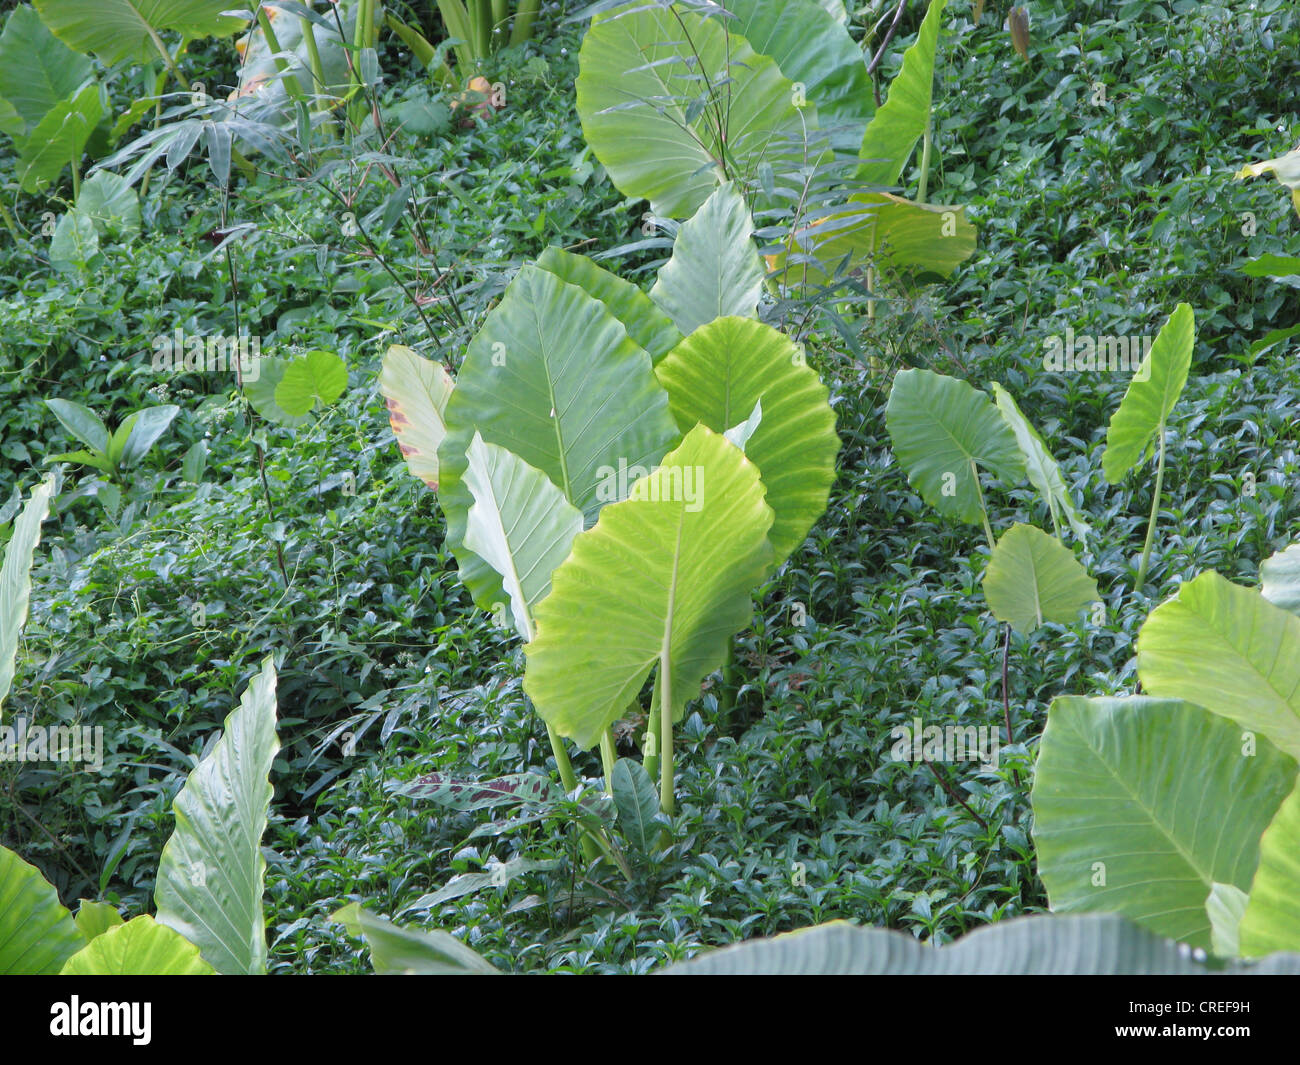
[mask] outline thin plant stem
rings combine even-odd
[[[1154,540],[1154,534],[1161,500],[1166,450],[1166,427],[1162,424],[1160,428],[1157,471],[1152,506],[1137,579],[1136,586],[1139,591],[1144,587]]]

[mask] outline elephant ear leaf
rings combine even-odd
[[[411,474],[436,491],[438,487],[438,449],[446,435],[444,413],[454,385],[450,375],[442,364],[422,357],[408,347],[392,344],[384,357],[380,378],[380,389],[386,401],[391,426]]]
[[[1059,537],[1061,519],[1068,522],[1075,536],[1085,544],[1090,528],[1073,500],[1059,467],[1042,438],[1021,411],[1013,397],[999,384],[994,382],[992,386],[997,407],[1015,434],[1024,457],[1028,478],[1048,507],[1053,529]]]
[[[1300,544],[1293,544],[1284,550],[1276,553],[1261,565],[1261,593],[1269,602],[1300,617]]]
[[[724,662],[730,637],[752,616],[751,593],[771,567],[772,551],[767,535],[773,521],[756,466],[720,434],[700,425],[651,473],[637,482],[627,500],[604,507],[596,525],[576,538],[570,556],[553,574],[551,594],[537,608],[537,638],[528,646],[524,687],[544,719],[557,731],[585,749],[594,746],[606,729],[621,717],[657,664],[663,697],[677,718],[706,676]]]
[[[1137,643],[1137,670],[1144,690],[1156,696],[1184,699],[1236,722],[1241,729],[1257,732],[1294,757],[1300,758],[1300,618],[1270,603],[1255,590],[1237,586],[1211,570],[1181,585],[1177,595],[1154,610],[1141,628]]]
[[[85,945],[86,939],[77,927],[70,912],[61,904],[57,890],[31,865],[7,848],[0,847],[0,975],[36,975],[57,974],[66,960]]]
[[[859,172],[859,180],[864,183],[887,186],[895,185],[916,143],[923,137],[931,115],[932,91],[936,49],[946,0],[931,0],[916,41],[904,54],[902,69],[890,84],[888,97],[867,126],[859,153],[863,162]]]
[[[886,410],[886,422],[897,459],[924,500],[946,516],[968,523],[979,523],[985,514],[978,472],[983,468],[1005,483],[1015,484],[1025,476],[1025,465],[1016,436],[988,397],[965,382],[927,370],[910,368],[896,375]]]
[[[552,571],[568,556],[574,537],[583,531],[582,513],[564,498],[560,490],[542,473],[503,448],[484,442],[476,432],[468,450],[465,482],[475,500],[468,511],[465,544],[500,574],[516,627],[524,641],[532,640],[534,608],[550,592]]]
[[[1025,636],[1046,622],[1069,624],[1076,620],[1080,611],[1099,598],[1097,585],[1071,551],[1056,538],[1033,526],[1017,523],[996,543],[982,585],[993,615]]]
[[[110,66],[125,60],[135,64],[170,62],[171,58],[159,36],[160,32],[171,31],[192,39],[215,35],[232,35],[244,25],[243,20],[224,14],[231,7],[226,0],[63,0],[33,0],[42,20],[56,36],[77,52],[94,55]]]
[[[160,976],[183,975],[213,975],[215,969],[200,956],[198,948],[173,929],[158,923],[151,916],[142,915],[102,932],[78,952],[69,958],[61,970],[62,975],[145,975]]]
[[[33,492],[28,502],[14,524],[12,535],[5,550],[3,566],[0,570],[0,710],[12,685],[20,634],[28,614],[31,585],[30,572],[36,547],[39,542],[41,524],[47,517],[54,488],[53,478],[46,478]]]
[[[1179,304],[1157,336],[1131,380],[1125,395],[1110,421],[1102,461],[1103,471],[1109,483],[1117,483],[1149,453],[1157,436],[1164,433],[1167,421],[1186,384],[1194,345],[1194,316],[1189,304]]]
[[[239,707],[227,717],[222,737],[190,774],[173,805],[177,826],[162,852],[155,893],[159,921],[197,945],[204,959],[223,975],[264,974],[267,956],[263,894],[266,863],[260,848],[273,790],[268,777],[279,743],[276,733],[276,672],[270,656],[246,689]]]
[[[1187,701],[1149,698],[1089,698],[1066,696],[1053,700],[1041,743],[1031,798],[1038,867],[1054,912],[1121,912],[1154,932],[1209,951],[1213,944],[1207,901],[1216,883],[1248,892],[1260,858],[1260,838],[1296,781],[1296,761],[1261,739],[1251,757],[1243,757],[1240,727]]]
[[[1280,951],[1300,952],[1300,785],[1284,801],[1273,820],[1260,839],[1260,860],[1238,928],[1240,954],[1247,957],[1261,956]]]
[[[723,316],[694,331],[655,368],[658,379],[668,391],[671,414],[684,433],[698,423],[718,432],[731,434],[744,420],[749,433],[742,448],[757,466],[775,519],[770,535],[777,566],[799,547],[824,510],[835,475],[835,460],[840,446],[828,391],[796,345],[779,331],[752,319]],[[748,421],[758,409],[758,424],[750,428]]]
[[[677,234],[670,259],[662,267],[649,297],[669,316],[682,334],[687,336],[701,326],[723,316],[755,317],[766,272],[753,240],[754,226],[747,204],[729,181],[714,191],[694,215],[682,224]]]

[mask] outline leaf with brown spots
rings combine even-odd
[[[438,448],[446,434],[443,415],[454,385],[451,376],[442,364],[423,358],[408,347],[393,344],[384,356],[379,388],[386,399],[392,429],[412,475],[422,480],[430,489],[438,489]]]

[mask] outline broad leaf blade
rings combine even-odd
[[[624,712],[661,656],[669,662],[670,703],[676,717],[698,692],[701,680],[725,660],[729,639],[752,615],[751,591],[769,570],[773,552],[766,536],[773,519],[755,466],[721,435],[698,425],[652,474],[637,482],[631,499],[605,507],[596,526],[575,539],[571,556],[554,572],[552,592],[537,608],[537,637],[528,647],[524,686],[545,721],[583,748],[590,748]]]
[[[102,420],[90,409],[76,402],[60,399],[47,399],[46,404],[61,424],[75,437],[94,451],[102,453],[108,450],[110,435]]]
[[[896,457],[925,501],[945,515],[969,523],[980,523],[982,512],[978,469],[985,469],[1005,483],[1013,484],[1024,478],[1024,462],[1016,436],[987,396],[960,380],[923,369],[908,369],[896,375],[887,406],[886,420]]]
[[[464,545],[495,569],[502,579],[517,630],[526,642],[534,638],[534,608],[550,592],[552,571],[568,556],[573,539],[584,529],[582,515],[544,474],[501,447],[485,443],[476,431],[469,449],[464,480],[475,500],[468,513]]]
[[[181,409],[177,406],[171,404],[146,408],[132,415],[133,422],[122,452],[120,465],[124,468],[130,468],[138,464],[167,429]]]
[[[1152,446],[1153,440],[1163,428],[1186,384],[1195,339],[1193,312],[1188,304],[1179,304],[1156,338],[1134,375],[1124,396],[1109,423],[1106,446],[1102,459],[1103,471],[1109,483],[1117,483],[1139,462]]]
[[[659,809],[659,798],[652,780],[642,763],[622,758],[616,761],[612,775],[613,800],[618,813],[618,822],[624,836],[630,844],[643,854],[647,854],[653,849],[660,827],[656,819]]]
[[[661,268],[649,297],[669,316],[682,335],[689,335],[701,326],[727,315],[755,318],[765,275],[762,262],[752,239],[754,227],[747,205],[731,183],[725,183],[712,193],[696,213],[679,228],[670,258]]]
[[[1292,756],[1300,759],[1300,618],[1268,602],[1258,592],[1232,584],[1211,570],[1182,585],[1177,595],[1154,610],[1141,629],[1137,643],[1138,673],[1145,691],[1161,697],[1185,699],[1232,720],[1242,728],[1258,732]]]
[[[997,541],[982,584],[991,611],[998,620],[1008,623],[1019,633],[1027,635],[1046,622],[1072,624],[1085,607],[1099,598],[1097,585],[1071,551],[1054,537],[1033,526],[1017,523]]]
[[[46,478],[33,491],[20,516],[16,519],[10,539],[5,549],[3,566],[0,570],[0,711],[11,688],[15,673],[15,664],[20,634],[28,615],[31,585],[30,575],[35,549],[40,539],[40,526],[48,514],[55,483],[51,478]]]
[[[57,891],[36,868],[5,847],[0,847],[0,975],[41,975],[58,973],[64,962],[84,946],[86,941],[69,912],[60,902]]]
[[[54,34],[78,52],[95,55],[109,66],[128,59],[132,64],[151,64],[163,61],[157,42],[160,32],[173,31],[191,39],[214,35],[225,36],[237,32],[243,24],[240,19],[223,16],[221,12],[232,9],[228,0],[33,0],[43,21]]]
[[[1296,761],[1263,741],[1249,754],[1243,748],[1240,728],[1187,702],[1140,697],[1121,699],[1063,696],[1053,701],[1042,740],[1031,799],[1039,870],[1054,911],[1121,912],[1157,933],[1209,950],[1212,931],[1205,904],[1213,884],[1229,884],[1248,892],[1259,858],[1259,839],[1296,780]]]
[[[744,448],[747,457],[756,464],[776,520],[769,535],[778,565],[800,546],[825,507],[834,477],[839,443],[828,391],[814,370],[807,366],[800,350],[782,333],[751,319],[724,316],[693,332],[660,363],[655,372],[669,395],[670,409],[679,429],[686,433],[698,422],[717,432],[729,432],[761,403],[762,418]]]
[[[1284,800],[1259,842],[1260,860],[1238,930],[1241,955],[1249,957],[1259,956],[1278,951],[1300,951],[1300,785]]]
[[[1265,599],[1282,609],[1300,617],[1300,544],[1293,544],[1284,550],[1274,554],[1261,565],[1261,593]]]
[[[442,364],[422,357],[408,347],[392,344],[384,357],[380,379],[380,389],[386,401],[391,426],[411,474],[436,491],[438,487],[438,470],[437,451],[446,434],[444,413],[453,388],[453,379]]]
[[[7,102],[21,119],[21,128],[11,133],[17,141],[23,132],[35,126],[61,101],[73,95],[93,73],[91,61],[74,52],[53,36],[32,7],[24,5],[13,9],[0,36],[0,98]]]
[[[62,975],[87,976],[147,975],[151,976],[214,975],[214,968],[201,958],[198,948],[173,929],[155,921],[150,915],[140,915],[130,921],[104,931],[66,961],[61,971]]]
[[[221,739],[191,773],[174,803],[177,826],[164,848],[158,873],[155,895],[159,920],[197,945],[206,961],[222,974],[262,974],[266,968],[266,953],[263,887],[266,865],[260,849],[273,790],[268,777],[279,743],[276,733],[276,672],[270,656],[246,689],[239,707],[227,717]]]
[[[403,927],[351,903],[332,914],[332,919],[345,925],[350,934],[364,939],[370,948],[373,968],[377,974],[424,974],[428,975],[465,974],[492,974],[498,971],[475,952],[447,933],[437,930],[426,930]]]

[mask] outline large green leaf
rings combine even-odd
[[[844,921],[836,921],[768,938],[758,939],[706,953],[697,958],[665,968],[665,975],[730,975],[753,974],[792,975],[1106,975],[1135,974],[1192,975],[1210,971],[1177,943],[1154,935],[1118,915],[1036,916],[1007,919],[978,929],[947,946],[935,948],[905,932],[856,927]],[[1300,955],[1280,955],[1254,966],[1228,965],[1226,972],[1300,973]]]
[[[99,250],[99,236],[93,219],[79,210],[74,209],[60,217],[49,245],[49,264],[57,270],[68,272],[87,265]]]
[[[30,595],[30,573],[35,549],[40,539],[40,526],[48,514],[54,489],[54,479],[48,477],[37,486],[14,524],[12,533],[4,554],[3,566],[0,570],[0,711],[11,688],[15,673],[15,664],[20,634],[28,615]]]
[[[59,901],[58,892],[35,867],[25,862],[11,850],[0,846],[0,975],[41,975],[58,973],[65,960],[83,947],[86,941],[69,912]]]
[[[16,139],[36,125],[61,101],[73,95],[92,74],[93,69],[90,60],[74,52],[52,35],[33,8],[23,5],[12,11],[0,36],[0,97],[10,105],[21,121],[19,127],[7,129]]]
[[[623,324],[630,337],[649,354],[655,364],[683,338],[668,316],[640,288],[604,269],[586,257],[555,247],[548,247],[536,261],[537,266],[554,274],[561,280],[582,288],[587,294],[600,301],[611,314]]]
[[[214,975],[214,968],[201,957],[197,947],[171,928],[155,922],[151,916],[140,915],[130,921],[104,931],[66,961],[61,971],[62,975],[87,976],[110,975],[147,975],[151,976]]]
[[[190,38],[231,35],[244,25],[240,19],[222,16],[221,12],[233,9],[227,0],[33,0],[44,22],[56,36],[78,52],[95,55],[109,66],[125,60],[135,64],[154,64],[171,58],[158,34],[171,30]]]
[[[123,177],[108,171],[98,171],[82,183],[76,202],[76,212],[90,219],[99,234],[126,237],[137,235],[142,224],[137,193]]]
[[[124,921],[118,910],[110,904],[82,899],[79,903],[75,919],[76,925],[88,942],[112,928],[122,925]]]
[[[154,891],[159,920],[198,946],[205,960],[222,974],[262,974],[266,966],[265,922],[262,897],[266,863],[260,849],[273,789],[267,777],[280,743],[276,734],[276,671],[269,655],[241,698],[241,705],[227,717],[222,736],[190,774],[173,805],[177,826],[163,850]]]
[[[668,395],[672,414],[684,434],[699,422],[724,434],[749,416],[761,401],[761,420],[744,448],[746,454],[758,467],[775,520],[769,536],[774,550],[774,564],[780,564],[800,545],[826,505],[839,445],[827,388],[801,356],[801,351],[786,336],[766,325],[747,318],[722,317],[695,331],[673,350],[655,370]]]
[[[1053,528],[1059,537],[1062,518],[1068,522],[1076,537],[1085,544],[1090,528],[1074,502],[1057,463],[1040,435],[1020,410],[1013,397],[998,382],[993,382],[992,387],[997,407],[1015,434],[1025,461],[1028,478],[1048,506]]]
[[[313,350],[290,361],[275,389],[274,396],[276,404],[291,417],[305,416],[318,406],[329,406],[346,390],[348,381],[346,364],[336,353],[323,350]]]
[[[453,388],[453,380],[443,364],[422,357],[408,347],[391,344],[383,360],[379,385],[387,404],[391,427],[411,474],[436,491],[438,487],[438,470],[437,451],[446,435],[445,410]]]
[[[729,181],[715,190],[692,217],[682,224],[677,234],[670,259],[661,268],[649,296],[670,318],[683,336],[718,318],[729,315],[755,318],[765,275],[763,264],[753,240],[754,226],[748,207]]]
[[[807,131],[817,126],[815,103],[797,108],[793,84],[770,57],[757,54],[741,36],[727,33],[718,19],[703,18],[674,6],[654,7],[640,2],[598,15],[582,41],[576,101],[586,140],[618,189],[628,198],[650,200],[654,213],[673,218],[691,217],[720,181],[730,179],[752,184],[764,162],[779,176],[791,172],[807,161]],[[725,151],[710,120],[714,109],[699,106],[711,87],[726,117]]]
[[[1009,623],[1017,632],[1027,635],[1045,622],[1069,624],[1077,620],[1080,611],[1099,598],[1097,585],[1071,551],[1056,538],[1033,526],[1016,523],[998,541],[992,553],[983,582],[984,593],[993,614],[1001,621]]]
[[[1293,544],[1287,548],[1274,554],[1260,566],[1261,593],[1266,600],[1300,617],[1300,544]]]
[[[945,515],[969,523],[980,523],[982,513],[979,471],[981,467],[1006,483],[1016,483],[1025,476],[1024,462],[1016,436],[988,397],[963,381],[922,369],[908,369],[896,375],[887,406],[886,421],[896,457],[925,501]]]
[[[352,903],[331,914],[332,919],[344,924],[350,934],[364,939],[370,948],[373,968],[376,973],[396,975],[409,974],[434,975],[494,974],[498,971],[475,952],[446,932],[408,928],[394,923],[383,917],[364,910],[356,903]]]
[[[1232,584],[1211,570],[1182,585],[1177,595],[1154,610],[1141,629],[1137,643],[1138,673],[1145,691],[1159,697],[1185,699],[1237,722],[1241,728],[1261,733],[1282,750],[1300,759],[1300,618],[1268,602],[1258,592]]]
[[[536,606],[550,591],[552,571],[568,556],[573,539],[584,530],[582,514],[544,474],[501,447],[485,443],[476,431],[468,451],[464,481],[475,500],[468,513],[464,543],[466,547],[491,565],[501,577],[515,625],[525,642],[534,639],[533,617]]]
[[[1300,951],[1300,785],[1285,800],[1260,840],[1259,864],[1239,927],[1240,949],[1243,956],[1261,956],[1277,951]]]
[[[825,6],[812,0],[784,0],[780,4],[764,0],[728,0],[725,6],[737,18],[725,21],[729,30],[744,37],[756,52],[773,58],[786,78],[803,87],[804,95],[815,104],[820,125],[831,134],[831,142],[856,153],[874,108],[874,97],[861,46],[853,40],[842,21]]]
[[[1248,892],[1259,860],[1259,839],[1296,780],[1296,762],[1266,742],[1248,748],[1235,725],[1188,702],[1140,697],[1123,699],[1064,696],[1053,700],[1041,743],[1031,798],[1039,871],[1054,911],[1121,912],[1156,932],[1207,950],[1213,945],[1206,901],[1214,884],[1227,884]]]
[[[895,185],[914,146],[924,135],[930,120],[935,54],[946,0],[931,0],[916,41],[905,53],[901,70],[890,84],[888,96],[867,127],[858,155],[863,161],[857,178],[864,183],[888,186]]]
[[[117,431],[124,434],[124,443],[119,460],[122,468],[129,469],[139,463],[170,425],[181,409],[172,403],[140,409],[127,417]]]
[[[873,261],[900,274],[922,279],[929,275],[948,276],[975,251],[975,228],[966,219],[964,206],[921,205],[889,193],[861,193],[849,197],[843,209],[826,214],[810,225],[791,232],[782,251],[768,257],[769,270],[779,272],[779,281],[788,286],[823,284],[832,277],[847,255],[850,268],[858,268]]]
[[[24,192],[35,193],[57,178],[65,166],[79,163],[89,137],[103,116],[100,86],[91,83],[72,96],[58,102],[30,132],[22,143],[16,172]]]
[[[498,574],[464,545],[465,520],[472,498],[463,481],[467,449],[475,432],[543,472],[591,524],[609,496],[613,470],[652,466],[678,439],[665,392],[655,378],[650,359],[600,301],[545,270],[524,266],[468,348],[445,414],[448,434],[439,449],[440,499],[448,520],[447,542],[456,553],[462,580],[485,610],[507,600]]]
[[[721,435],[701,425],[694,428],[656,471],[636,483],[631,499],[605,507],[596,526],[575,539],[570,557],[553,573],[551,594],[537,607],[537,637],[528,647],[524,687],[545,720],[560,734],[588,749],[625,711],[656,664],[667,663],[658,680],[676,717],[696,694],[704,677],[724,662],[730,638],[752,615],[751,591],[769,570],[773,551],[766,535],[773,521],[755,465]]]
[[[1179,304],[1159,333],[1134,375],[1124,396],[1109,423],[1106,446],[1102,459],[1103,471],[1109,483],[1117,483],[1151,451],[1155,437],[1161,433],[1186,383],[1195,339],[1193,312],[1188,304]]]
[[[55,398],[46,400],[46,404],[61,424],[76,438],[93,450],[102,453],[108,450],[110,437],[107,428],[101,419],[89,408],[73,401]]]
[[[618,813],[618,822],[624,838],[639,852],[648,853],[652,850],[661,827],[656,819],[659,812],[659,799],[653,782],[643,764],[626,758],[616,760],[611,778],[613,800]]]

